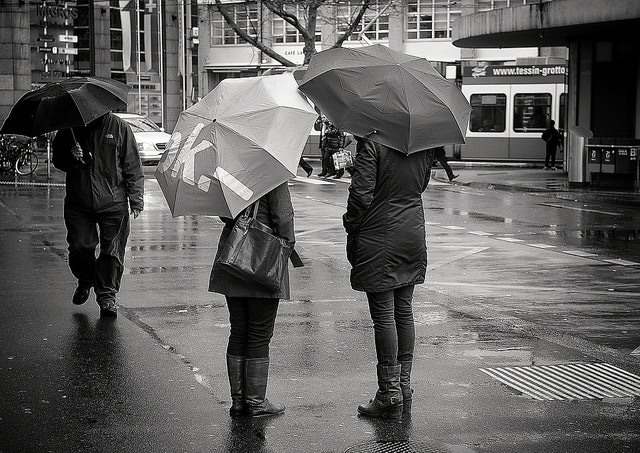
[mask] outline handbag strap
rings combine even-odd
[[[304,265],[298,253],[294,248],[289,258],[294,268],[303,267]],[[260,197],[251,207],[247,207],[244,212],[244,215],[249,216],[248,212],[251,208],[253,209],[252,218],[256,219],[259,206],[260,202]]]

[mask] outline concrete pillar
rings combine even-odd
[[[29,43],[30,39],[30,13],[29,4],[22,5],[18,2],[10,2],[9,7],[5,6],[0,17],[0,123],[4,122],[11,108],[20,97],[31,89],[31,55]]]
[[[165,27],[163,37],[164,41],[165,81],[164,85],[165,107],[165,127],[167,131],[172,131],[182,110],[182,81],[178,65],[180,54],[178,46],[179,42],[178,29],[178,22],[181,11],[182,2],[163,2]]]
[[[109,4],[104,2],[97,2],[94,0],[94,4],[88,13],[94,16],[89,22],[92,23],[93,41],[93,68],[95,76],[111,78],[111,52],[110,29],[110,23]]]
[[[388,10],[389,16],[389,48],[400,52],[404,51],[405,24],[406,10],[406,5],[404,2],[400,2],[397,6],[393,7]]]
[[[462,0],[461,16],[465,16],[471,14],[475,14],[477,11],[477,0]],[[476,50],[472,48],[461,48],[460,50],[461,60],[476,60]]]

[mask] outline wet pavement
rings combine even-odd
[[[155,167],[146,167],[145,212],[133,222],[116,322],[100,320],[93,300],[78,308],[69,303],[75,285],[67,267],[63,224],[61,174],[54,170],[49,180],[42,171],[32,179],[5,177],[0,187],[0,300],[0,376],[2,383],[0,410],[0,451],[333,452],[631,452],[640,450],[640,351],[640,253],[638,235],[640,192],[568,187],[566,173],[525,166],[453,162],[456,184],[446,183],[443,170],[435,170],[425,200],[429,254],[427,282],[416,288],[414,301],[417,335],[413,382],[415,393],[411,411],[399,422],[358,418],[356,406],[372,397],[375,390],[375,358],[372,329],[364,294],[350,290],[341,219],[349,181],[299,177],[290,184],[296,216],[297,246],[306,266],[292,271],[292,298],[281,303],[271,348],[272,360],[268,397],[287,406],[284,416],[253,419],[228,417],[229,393],[224,358],[229,326],[223,297],[205,291],[222,224],[211,216],[172,218],[152,174]]]

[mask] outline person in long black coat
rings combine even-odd
[[[378,390],[373,401],[358,407],[359,414],[371,416],[396,416],[402,413],[403,401],[409,402],[412,397],[410,379],[415,339],[412,305],[414,285],[424,283],[427,261],[426,234],[422,195],[429,181],[432,158],[426,150],[407,155],[369,140],[357,137],[357,150],[347,204],[347,210],[342,219],[347,235],[347,257],[352,267],[350,278],[352,289],[366,292],[374,328],[377,363]]]
[[[266,398],[266,394],[270,356],[270,341],[273,335],[279,299],[288,299],[290,295],[288,270],[285,271],[280,291],[273,291],[249,280],[230,274],[217,264],[221,252],[235,223],[234,219],[223,218],[225,225],[221,234],[210,278],[209,291],[225,295],[228,308],[231,327],[226,357],[232,400],[230,415],[249,415],[254,416],[282,414],[286,407],[271,402]],[[294,213],[287,183],[285,182],[260,198],[257,220],[273,229],[274,234],[284,239],[293,246],[295,242],[294,227]]]

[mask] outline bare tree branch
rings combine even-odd
[[[335,0],[302,0],[298,1],[288,0],[263,0],[257,4],[263,6],[275,15],[283,19],[285,23],[295,28],[304,42],[304,64],[308,63],[311,57],[316,51],[316,30],[319,13],[319,9],[328,5],[339,5]],[[250,35],[237,24],[232,16],[220,0],[215,0],[215,5],[225,21],[242,40],[255,47],[273,59],[286,66],[297,66],[293,62],[276,52],[272,47],[265,45],[258,34],[254,37]],[[372,0],[362,0],[358,6],[357,13],[351,21],[347,24],[347,28],[332,47],[340,47],[358,28],[366,13],[370,9]],[[302,22],[300,17],[287,9],[287,5],[301,8],[306,19],[306,23]],[[400,0],[388,0],[391,2]],[[249,3],[244,1],[245,5]]]
[[[370,5],[370,0],[363,0],[363,3],[356,18],[350,23],[348,28],[332,47],[334,48],[341,47],[344,42],[351,36],[362,20],[366,12]]]
[[[269,47],[264,45],[257,37],[253,37],[240,28],[233,18],[219,0],[215,0],[216,7],[223,17],[225,21],[241,39],[255,47],[267,55],[285,66],[291,67],[296,66],[296,64],[282,56]]]

